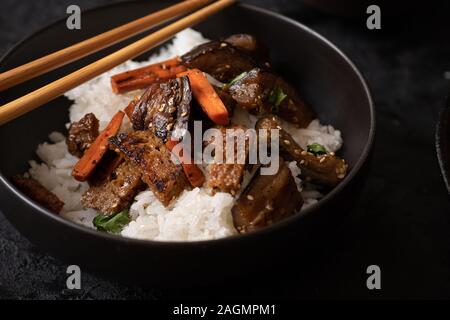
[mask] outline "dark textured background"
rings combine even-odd
[[[311,10],[298,0],[253,0],[248,2],[272,9],[303,22],[328,38],[352,58],[368,80],[374,95],[377,109],[377,133],[372,164],[367,182],[362,195],[348,219],[337,228],[335,238],[326,248],[315,253],[314,261],[294,262],[302,265],[298,277],[289,281],[265,280],[258,286],[250,286],[233,284],[213,287],[170,290],[132,287],[83,273],[83,289],[75,292],[65,289],[66,265],[40,251],[19,234],[0,213],[0,298],[38,299],[154,299],[218,297],[330,298],[450,298],[450,203],[440,175],[434,148],[434,129],[438,114],[448,90],[449,82],[444,76],[444,71],[450,71],[450,51],[448,15],[450,7],[447,3],[420,8],[419,13],[401,12],[399,16],[388,19],[383,16],[381,31],[370,31],[365,28],[364,12],[359,19],[343,20]],[[65,17],[65,8],[70,4],[78,4],[84,9],[112,2],[107,0],[58,0],[33,1],[1,0],[0,5],[0,54],[5,53],[15,42],[53,21]],[[382,290],[377,292],[367,290],[365,269],[371,264],[380,265],[382,272]]]

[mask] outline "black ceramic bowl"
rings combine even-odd
[[[436,143],[437,155],[443,178],[449,194],[450,196],[450,97],[447,97],[446,105],[442,110],[440,114],[436,130]]]
[[[313,107],[323,122],[332,124],[341,130],[346,144],[341,153],[350,166],[350,174],[319,203],[309,208],[301,215],[296,215],[277,224],[256,232],[213,241],[179,243],[144,241],[129,239],[94,231],[65,220],[34,203],[15,188],[8,179],[13,175],[27,170],[28,160],[34,158],[36,146],[46,140],[48,134],[53,131],[64,131],[68,118],[69,101],[62,97],[12,122],[0,127],[0,149],[4,150],[0,159],[0,196],[1,210],[20,232],[45,251],[66,261],[105,275],[138,282],[165,285],[186,285],[190,283],[208,282],[238,275],[268,266],[275,260],[279,265],[291,258],[289,254],[306,244],[316,243],[313,237],[320,238],[326,233],[322,225],[333,225],[345,210],[344,204],[354,203],[360,186],[363,165],[367,162],[375,131],[374,109],[369,90],[362,76],[352,62],[335,46],[318,34],[301,24],[280,15],[248,5],[240,4],[221,12],[195,28],[213,40],[233,33],[252,33],[267,44],[271,50],[275,69],[298,87],[305,98]],[[142,1],[122,3],[84,12],[82,16],[82,29],[78,31],[67,31],[64,21],[57,22],[36,33],[19,44],[4,57],[0,66],[3,71],[57,50],[168,5],[171,1]],[[82,60],[2,93],[0,104],[24,94],[114,50],[116,47]],[[296,248],[289,251],[283,248]]]

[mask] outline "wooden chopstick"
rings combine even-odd
[[[45,86],[0,107],[0,125],[4,124],[64,94],[67,91],[109,70],[116,66],[145,52],[166,41],[182,30],[197,24],[221,10],[235,3],[237,0],[220,0],[210,5],[195,12],[153,33],[111,54],[84,67]]]
[[[76,44],[10,70],[0,73],[0,91],[4,90],[40,75],[72,62],[138,34],[163,23],[207,4],[214,0],[187,0],[133,21],[98,35]]]

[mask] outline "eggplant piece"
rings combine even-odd
[[[142,175],[142,179],[150,188],[163,205],[167,206],[176,198],[180,195],[182,191],[189,187],[189,183],[184,173],[182,166],[173,162],[171,157],[171,153],[162,141],[151,132],[147,130],[145,131],[136,131],[125,134],[120,134],[109,139],[111,146],[116,152],[120,152],[126,159],[134,164],[136,168]]]
[[[301,127],[307,127],[311,121],[315,118],[314,113],[298,95],[296,91],[285,81],[280,77],[268,71],[262,69],[256,68],[247,73],[246,75],[237,80],[230,86],[229,91],[234,100],[244,109],[253,114],[257,114],[261,115],[268,114],[277,114],[282,118]]]
[[[253,35],[247,34],[234,34],[224,39],[224,41],[244,51],[251,56],[256,60],[261,62],[268,67],[270,66],[270,61],[269,52],[266,46],[265,46],[260,42]]]
[[[188,122],[190,117],[192,96],[191,88],[187,76],[169,80],[165,82],[153,84],[147,89],[135,105],[131,116],[131,120],[134,130],[145,130],[149,129],[158,137],[164,141],[168,139],[171,132],[175,139],[180,140],[184,135],[188,129]]]
[[[335,186],[345,177],[347,166],[344,160],[331,153],[322,154],[317,156],[301,148],[289,133],[282,129],[280,120],[275,115],[269,115],[259,119],[256,125],[256,129],[265,129],[270,144],[270,129],[279,129],[280,150],[283,157],[290,161],[296,161],[302,172],[302,176],[308,181],[319,184],[329,186]]]
[[[95,140],[99,134],[99,121],[93,113],[88,113],[82,118],[77,122],[74,122],[70,124],[66,141],[69,153],[80,158],[82,157],[84,153],[90,146]]]
[[[290,170],[285,162],[280,157],[280,166],[278,172],[274,175],[257,175],[251,182],[245,191],[241,195],[232,209],[232,213],[234,225],[239,233],[244,233],[258,229],[272,224],[294,214],[300,210],[303,204],[303,199],[298,189]]]
[[[211,75],[216,79],[224,83],[228,83],[237,76],[258,66],[258,63],[244,51],[237,48],[226,42],[216,41],[212,41],[196,47],[192,50],[181,57],[182,63],[189,68],[196,68]]]

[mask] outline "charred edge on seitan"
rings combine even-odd
[[[141,179],[142,175],[140,171],[136,169],[135,165],[131,162],[125,161],[120,164],[110,175],[94,182],[82,197],[81,201],[84,207],[91,208],[108,215],[117,213],[125,209],[130,207],[131,203],[138,192],[142,190],[144,185]]]
[[[147,184],[164,206],[168,206],[170,202],[179,196],[181,192],[189,186],[181,165],[173,162],[171,158],[171,154],[164,144],[162,140],[157,137],[150,131],[137,131],[127,134],[120,134],[119,136],[110,138],[110,142],[115,149],[123,154],[127,160],[133,162],[141,173],[143,181]]]

